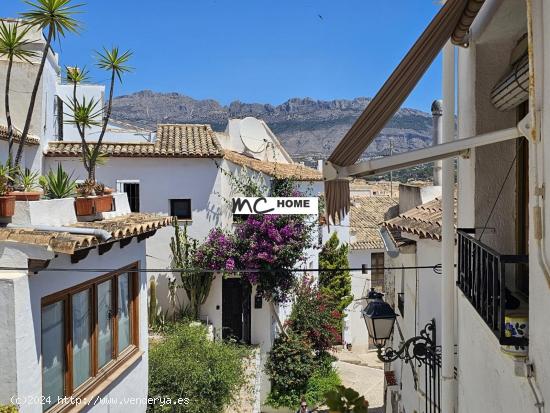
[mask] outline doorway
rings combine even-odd
[[[239,278],[229,278],[223,279],[222,286],[222,339],[231,339],[248,344],[250,344],[251,338],[251,285],[246,281]]]

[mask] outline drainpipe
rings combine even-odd
[[[432,114],[433,125],[432,142],[433,147],[442,143],[442,132],[443,128],[442,124],[443,102],[440,100],[435,100],[432,104],[431,108]],[[442,160],[434,161],[433,170],[433,186],[441,186],[442,182]]]
[[[441,412],[452,413],[455,407],[455,388],[454,369],[455,365],[454,346],[455,342],[454,331],[455,282],[454,269],[454,251],[455,247],[454,220],[454,193],[455,189],[454,158],[446,158],[442,163],[442,267],[441,300],[441,315],[442,325],[441,334],[442,356],[442,401]],[[443,50],[443,112],[442,116],[443,142],[449,142],[455,139],[455,49],[450,40],[445,46]]]
[[[113,236],[107,231],[102,229],[90,228],[83,228],[71,227],[57,226],[35,225],[22,225],[8,224],[6,228],[23,229],[30,229],[38,231],[51,232],[62,232],[74,234],[79,235],[90,235],[105,241],[109,240]]]

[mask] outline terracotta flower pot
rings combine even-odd
[[[18,201],[36,201],[40,200],[42,194],[40,192],[32,191],[27,192],[21,191],[14,191],[9,194],[11,196],[15,196],[15,200]]]
[[[75,208],[77,216],[86,216],[93,215],[104,212],[109,212],[113,210],[113,197],[110,195],[102,195],[104,196],[86,197],[77,197],[75,200]]]
[[[110,195],[102,195],[104,196],[99,196],[95,198],[95,207],[96,213],[105,212],[109,212],[113,210],[113,197]]]
[[[15,211],[15,200],[16,200],[15,196],[9,195],[5,196],[0,196],[0,217],[11,217],[14,215]]]
[[[94,198],[90,197],[77,197],[75,200],[75,210],[77,216],[86,216],[95,214]]]

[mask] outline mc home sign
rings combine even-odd
[[[266,214],[289,215],[318,215],[318,198],[314,197],[236,197],[232,199],[232,210],[233,214],[245,215],[254,214]]]

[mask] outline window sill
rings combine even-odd
[[[70,404],[70,397],[67,398],[69,404],[59,404],[51,408],[47,413],[77,413],[94,406],[99,402],[100,395],[129,369],[133,365],[142,358],[144,352],[139,350],[137,347],[133,347],[124,353],[116,362],[106,366],[98,374],[91,383],[84,388],[80,389],[73,394],[73,404]],[[82,404],[74,404],[74,400],[78,398]]]

